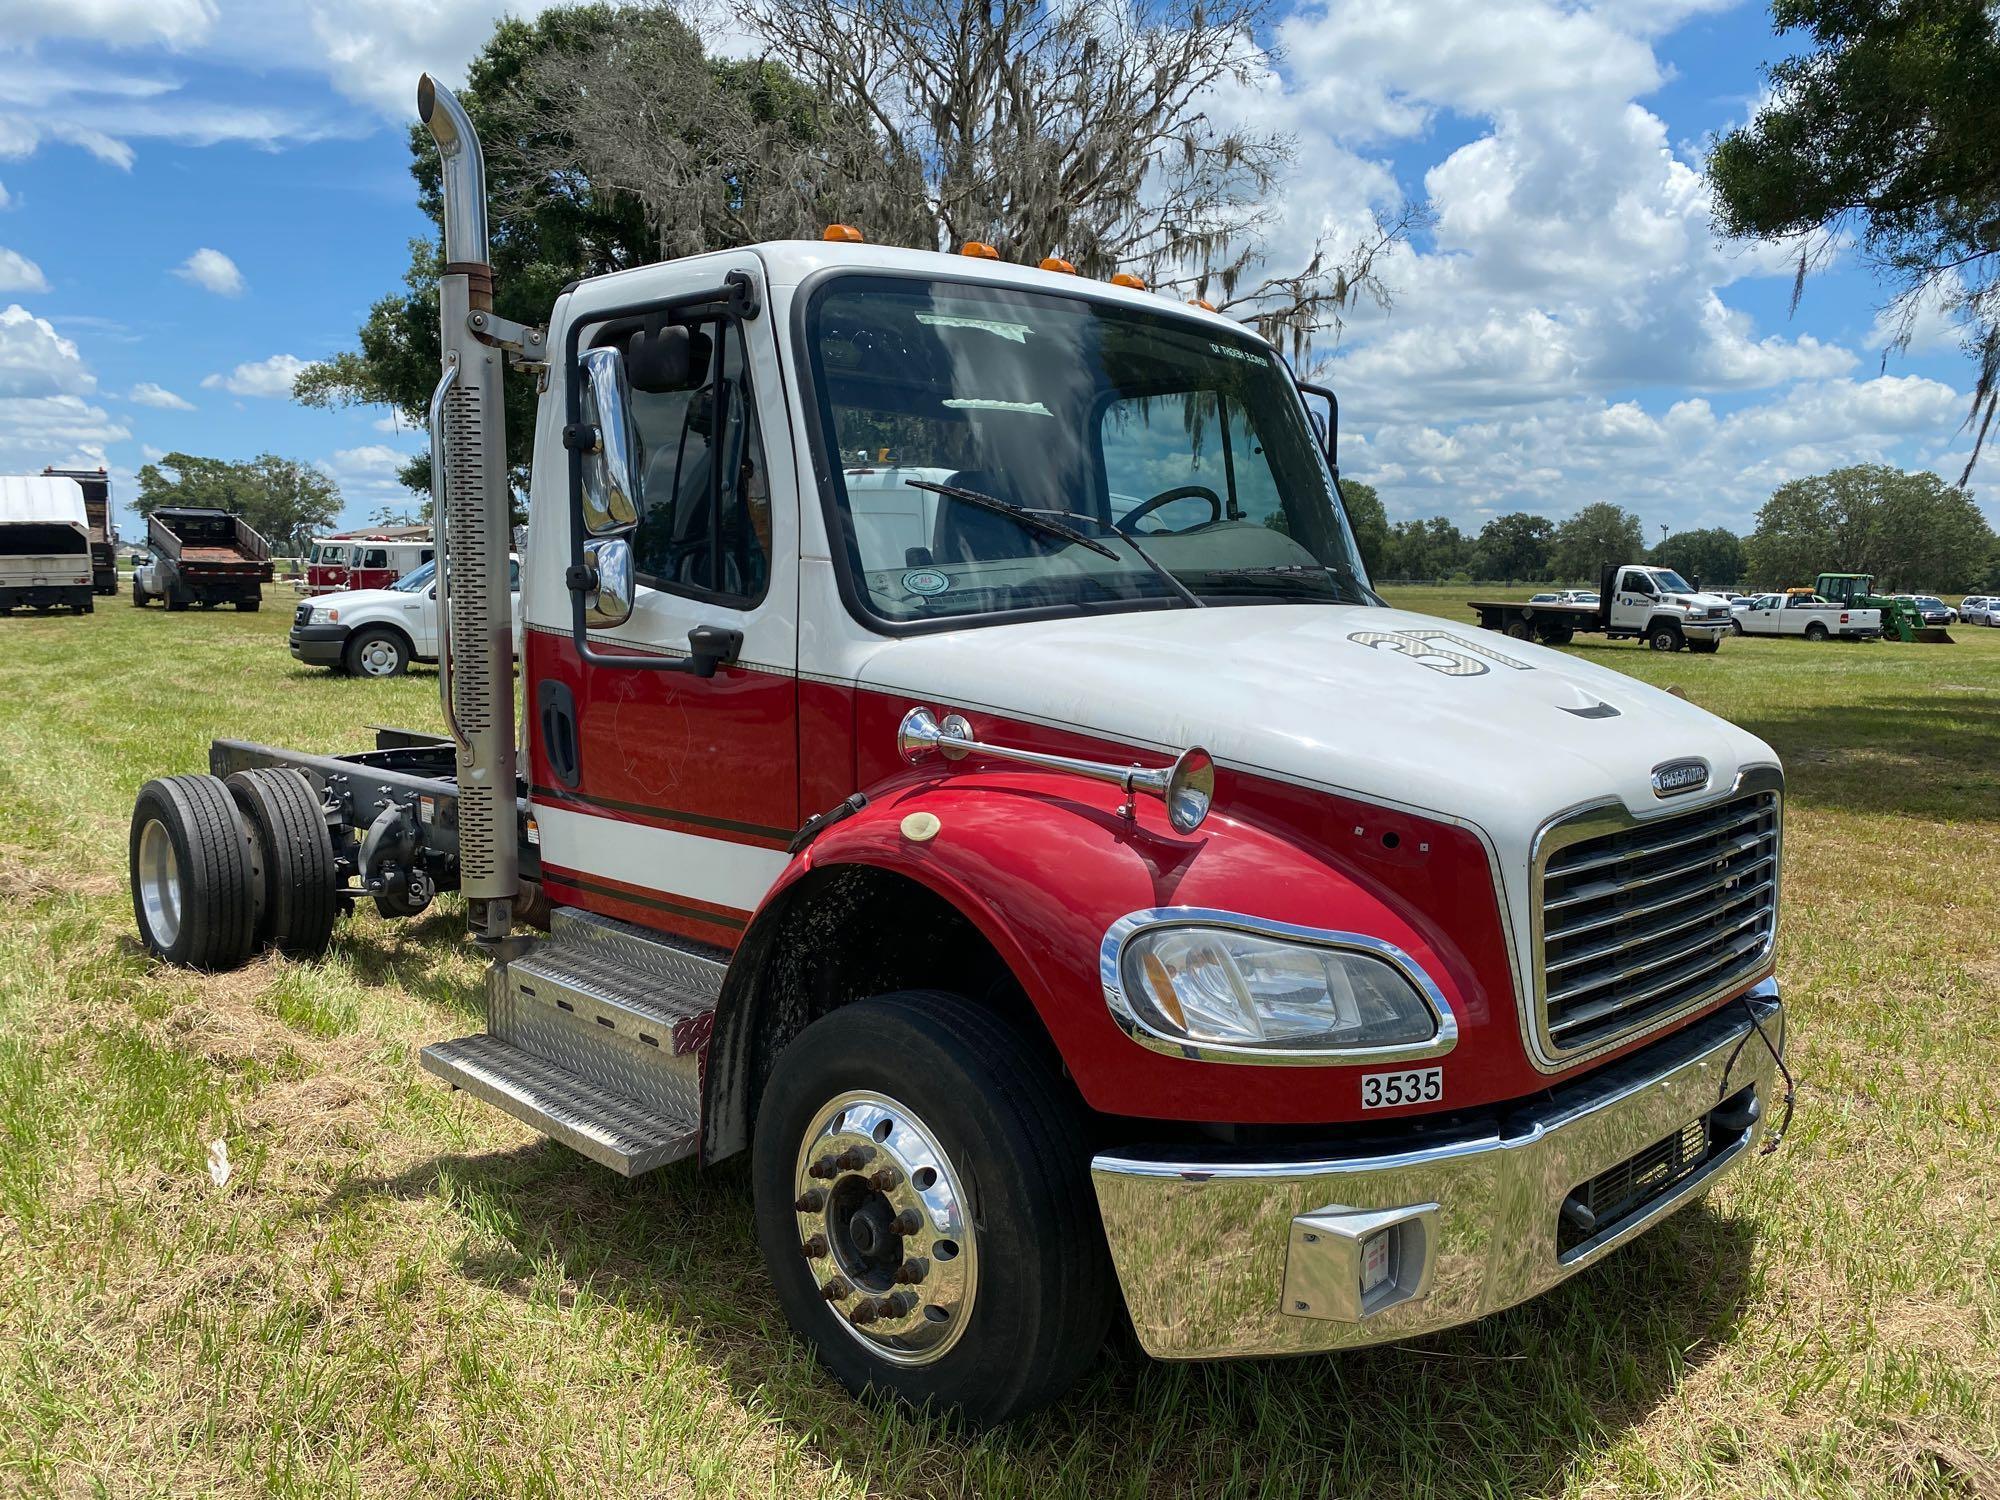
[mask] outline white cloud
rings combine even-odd
[[[53,36],[113,41],[125,45],[155,41],[182,48],[203,40],[218,19],[218,6],[211,0],[0,0],[0,23],[12,42],[23,43]]]
[[[0,246],[0,292],[44,292],[49,290],[49,285],[39,265],[10,249]]]
[[[242,363],[226,374],[218,373],[205,377],[200,384],[205,388],[221,389],[238,396],[289,398],[296,378],[310,363],[293,355],[280,353],[259,361]]]
[[[149,382],[140,382],[133,387],[128,398],[136,404],[162,410],[181,411],[192,411],[197,409],[194,405],[173,392],[155,383]]]
[[[1947,309],[1963,292],[1963,284],[1957,271],[1947,271],[1907,308],[1892,303],[1879,311],[1868,334],[1870,345],[1888,355],[1907,335],[1906,352],[1919,355],[1953,353],[1964,347],[1965,329]]]
[[[0,182],[0,211],[12,206],[12,199],[4,184]]]
[[[373,444],[335,451],[329,463],[338,472],[379,473],[392,473],[408,460],[410,455],[381,444]]]
[[[49,463],[94,465],[104,463],[106,446],[130,438],[130,432],[102,409],[73,394],[35,397],[0,397],[0,472],[36,472]]]
[[[221,251],[206,246],[196,250],[185,262],[174,268],[171,274],[218,295],[229,297],[240,296],[246,289],[246,282],[234,261]]]
[[[95,380],[83,362],[76,345],[58,333],[48,321],[35,316],[16,303],[0,311],[0,398],[37,398],[59,395],[83,395],[95,390]]]

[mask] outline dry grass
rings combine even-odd
[[[2000,632],[1964,632],[1960,648],[1732,642],[1714,659],[1579,642],[1578,652],[1687,693],[1777,743],[1793,773],[1784,965],[1803,1091],[1793,1138],[1702,1205],[1540,1302],[1439,1339],[1332,1359],[1168,1367],[1116,1356],[1062,1409],[980,1438],[848,1401],[786,1335],[755,1259],[742,1174],[675,1168],[629,1184],[421,1077],[416,1048],[477,1024],[478,972],[447,910],[414,925],[350,918],[324,964],[264,960],[231,976],[199,976],[152,967],[134,944],[122,872],[130,798],[148,774],[200,768],[217,733],[328,749],[356,742],[366,722],[434,723],[433,679],[350,684],[297,670],[283,652],[284,613],[163,616],[113,605],[90,619],[0,623],[0,1424],[0,1492],[39,1494],[517,1495],[1842,1494],[2000,1495],[2000,1068]],[[233,1169],[218,1189],[204,1163],[219,1138]],[[1455,593],[1406,599],[1461,619]]]

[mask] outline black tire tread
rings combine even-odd
[[[291,768],[269,767],[236,772],[226,782],[239,809],[258,826],[266,855],[265,900],[259,939],[294,957],[314,957],[326,951],[339,910],[333,848],[321,807],[305,774]]]
[[[221,779],[206,774],[156,778],[142,788],[134,810],[129,847],[134,914],[146,946],[167,961],[199,969],[220,970],[236,967],[249,953],[254,941],[254,911],[248,856],[233,800]],[[184,905],[180,932],[171,950],[155,949],[144,919],[137,878],[140,834],[156,813],[174,839],[181,866]]]
[[[937,1374],[953,1362],[910,1370],[869,1361],[858,1345],[846,1348],[836,1328],[821,1353],[824,1362],[851,1388],[867,1382],[918,1403],[936,1394],[976,1425],[997,1422],[1049,1403],[1073,1386],[1099,1355],[1114,1307],[1115,1283],[1088,1173],[1085,1133],[1077,1104],[1019,1032],[996,1012],[948,991],[902,991],[854,1003],[819,1020],[781,1055],[760,1114],[766,1117],[783,1083],[788,1061],[811,1066],[800,1045],[824,1051],[848,1034],[863,1036],[874,1055],[906,1054],[910,1045],[934,1047],[965,1075],[959,1086],[1025,1138],[1005,1159],[1052,1222],[1030,1245],[1039,1262],[1029,1282],[1042,1305],[1025,1305],[1026,1288],[1017,1288],[1010,1325],[1032,1332],[1027,1346],[1002,1361],[984,1361],[972,1380],[937,1381]],[[759,1220],[767,1258],[791,1232],[791,1141],[759,1140],[763,1150],[782,1152],[784,1181],[761,1195]],[[825,1306],[807,1284],[793,1323],[806,1313],[826,1317]],[[782,1219],[782,1233],[765,1234],[770,1208]],[[978,1145],[1007,1151],[1001,1140],[987,1135]],[[885,1029],[903,1032],[902,1047],[884,1037]],[[769,1162],[755,1174],[762,1185]]]

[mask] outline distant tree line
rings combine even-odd
[[[240,515],[282,555],[301,556],[310,547],[313,536],[328,529],[343,509],[339,488],[327,474],[313,465],[267,453],[249,461],[230,461],[173,452],[139,469],[133,509],[144,517],[163,505],[213,508]]]
[[[1927,471],[1911,473],[1880,465],[1856,465],[1781,485],[1762,508],[1748,537],[1717,526],[1672,532],[1648,548],[1639,515],[1612,502],[1593,502],[1563,521],[1521,511],[1496,516],[1471,536],[1447,517],[1391,522],[1373,485],[1344,478],[1342,487],[1352,528],[1371,577],[1392,580],[1554,581],[1592,586],[1604,565],[1644,560],[1710,586],[1779,588],[1810,585],[1821,571],[1871,572],[1882,589],[1906,592],[2000,590],[2000,542],[1970,494]]]

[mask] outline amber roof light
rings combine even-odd
[[[849,225],[836,223],[827,225],[822,234],[823,240],[834,242],[859,243],[864,241],[864,236],[858,228]]]
[[[1189,305],[1212,313],[1218,310],[1214,304],[1203,298],[1189,299]]]
[[[1066,274],[1076,274],[1076,269],[1072,263],[1067,260],[1054,256],[1049,256],[1042,259],[1039,263],[1040,268],[1047,271]]]
[[[1146,284],[1141,278],[1134,274],[1127,272],[1121,272],[1114,275],[1109,279],[1112,285],[1131,289],[1146,290]]]
[[[962,247],[960,253],[964,256],[992,260],[1001,260],[1000,252],[991,244],[978,241],[968,241]]]

